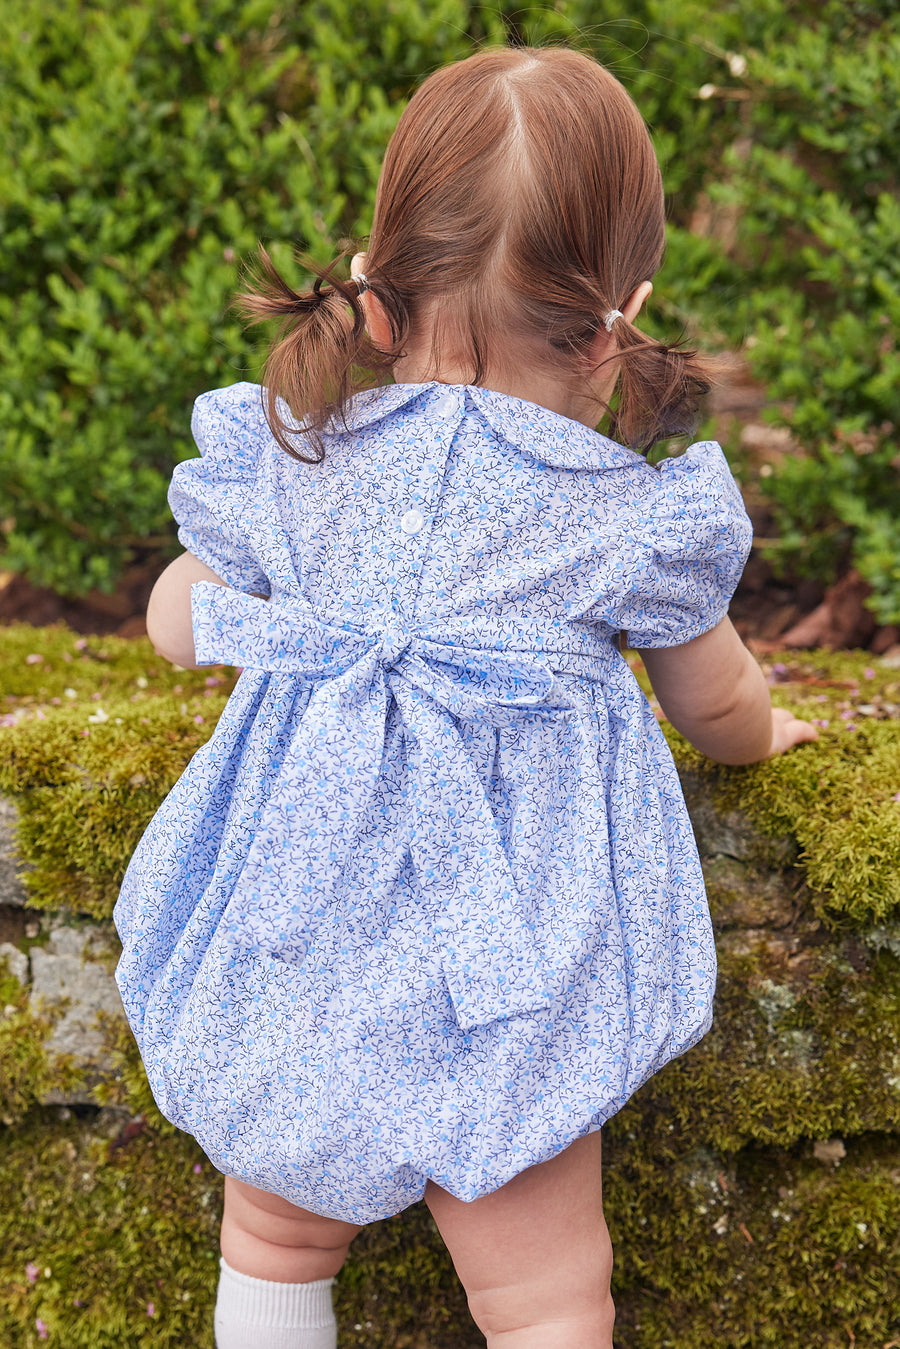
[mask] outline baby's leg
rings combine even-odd
[[[344,1261],[358,1226],[313,1214],[281,1198],[226,1177],[224,1210],[221,1233],[222,1267],[215,1317],[217,1349],[335,1349],[336,1326],[331,1305],[331,1283]]]
[[[581,1138],[552,1160],[525,1171],[501,1189],[472,1203],[463,1203],[431,1183],[425,1197],[466,1290],[472,1315],[487,1339],[488,1349],[611,1349],[614,1309],[610,1292],[612,1250],[602,1208],[599,1132]]]
[[[317,1215],[297,1207],[280,1197],[254,1188],[236,1179],[225,1178],[225,1201],[221,1232],[221,1253],[231,1268],[256,1278],[289,1283],[305,1283],[333,1277],[342,1267],[351,1242],[361,1229],[356,1225]]]

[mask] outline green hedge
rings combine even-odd
[[[260,356],[229,309],[240,265],[262,237],[289,272],[294,244],[325,261],[367,233],[381,151],[420,76],[487,43],[565,41],[608,63],[632,91],[654,132],[671,200],[669,254],[649,319],[653,332],[673,337],[685,326],[709,346],[742,344],[803,452],[780,460],[765,480],[782,534],[777,560],[826,579],[853,561],[874,587],[873,607],[881,622],[900,620],[900,486],[896,464],[900,364],[894,335],[900,320],[900,220],[896,144],[900,121],[900,15],[892,1],[734,0],[714,8],[697,0],[636,0],[625,14],[615,0],[562,0],[550,10],[456,0],[399,0],[374,8],[349,0],[316,0],[286,9],[269,0],[162,0],[151,6],[102,0],[8,0],[0,14],[0,330],[0,523],[3,565],[68,594],[112,585],[126,561],[173,544],[164,491],[174,462],[194,452],[187,432],[190,401],[205,388],[257,374]],[[707,238],[690,232],[710,211],[713,224]]]
[[[269,0],[163,0],[151,6],[99,0],[9,0],[0,14],[0,362],[0,520],[6,538],[2,564],[67,593],[110,587],[126,560],[173,539],[164,492],[173,463],[194,452],[188,435],[189,405],[198,391],[256,374],[259,356],[228,309],[240,267],[262,237],[289,271],[293,244],[326,261],[368,230],[382,151],[411,90],[426,71],[509,36],[582,45],[614,66],[634,91],[656,132],[680,219],[685,219],[709,167],[735,133],[734,110],[696,100],[696,88],[728,69],[723,54],[691,36],[708,28],[704,4],[636,3],[626,21],[611,1],[516,13],[460,0],[396,0],[382,7],[330,0],[284,8]],[[714,248],[674,235],[676,291],[661,308],[677,325],[718,274]],[[735,35],[742,21],[735,10],[715,21]]]
[[[747,267],[746,321],[752,362],[803,452],[778,462],[765,483],[782,534],[780,560],[810,576],[830,578],[851,560],[874,588],[872,607],[881,623],[900,622],[900,475],[898,471],[898,426],[900,422],[900,357],[896,336],[900,318],[900,204],[897,145],[900,128],[900,16],[894,3],[827,3],[816,7],[815,23],[801,23],[751,60],[748,73],[747,140],[730,157],[731,183],[721,190],[742,212],[741,238],[734,255]]]

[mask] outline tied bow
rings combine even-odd
[[[395,698],[406,732],[411,823],[408,845],[421,886],[439,898],[441,961],[459,1025],[464,1029],[547,1007],[561,972],[549,969],[528,906],[516,887],[488,800],[453,718],[504,726],[531,715],[566,711],[567,702],[556,697],[554,674],[541,660],[449,645],[390,622],[379,634],[324,623],[304,600],[270,603],[214,583],[200,582],[191,589],[197,662],[224,663],[293,676],[311,688],[310,700],[297,727],[281,771],[285,791],[275,792],[269,808],[282,815],[280,833],[290,838],[290,856],[274,866],[270,847],[252,847],[240,881],[241,902],[231,904],[224,918],[238,947],[292,961],[302,960],[316,923],[327,920],[330,897],[338,897],[352,848],[358,840],[380,774],[390,693]],[[280,880],[286,868],[293,880],[288,888]]]

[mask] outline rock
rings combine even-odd
[[[790,839],[768,837],[759,832],[745,813],[739,810],[723,808],[707,781],[696,772],[679,766],[679,776],[704,870],[711,859],[727,858],[756,867],[760,871],[776,873],[793,864],[796,857],[796,846]]]
[[[66,998],[68,1004],[47,1045],[52,1052],[71,1054],[77,1064],[97,1076],[107,1067],[103,1057],[103,1037],[96,1024],[99,1013],[122,1017],[122,1006],[113,976],[99,957],[106,951],[109,929],[105,926],[76,927],[62,923],[52,926],[47,945],[33,947],[31,951],[32,1003],[42,999],[49,1004]],[[62,1095],[52,1094],[47,1100],[62,1101]]]
[[[813,1148],[813,1154],[816,1160],[830,1163],[836,1166],[846,1157],[846,1148],[843,1141],[839,1138],[816,1141]]]
[[[24,906],[26,902],[26,892],[19,875],[21,864],[15,849],[15,832],[17,821],[17,812],[12,802],[5,797],[0,796],[0,905],[9,905]]]
[[[857,572],[851,571],[833,586],[827,589],[822,604],[779,638],[784,648],[803,648],[826,647],[832,649],[867,646],[875,631],[876,621],[872,613],[865,605],[871,594],[871,587]]]
[[[703,865],[713,923],[717,931],[729,928],[786,928],[794,918],[795,906],[783,874],[776,872],[763,872],[732,856],[719,854],[708,858]]]
[[[1,942],[0,947],[0,969],[5,964],[6,971],[11,974],[23,985],[27,985],[29,978],[29,964],[28,957],[14,945],[8,942]]]

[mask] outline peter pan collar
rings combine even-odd
[[[457,401],[459,415],[474,414],[497,436],[514,448],[554,467],[581,469],[633,468],[638,463],[644,463],[643,457],[582,424],[533,403],[477,386],[430,383],[396,384],[362,392],[354,397],[347,412],[346,425],[353,432],[358,432],[405,410],[412,417],[427,419],[433,416],[439,405],[445,417],[450,399]],[[343,427],[334,426],[339,435]]]

